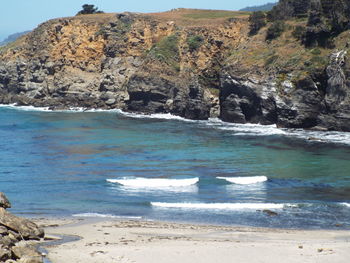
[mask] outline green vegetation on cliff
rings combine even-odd
[[[202,36],[196,35],[192,35],[187,38],[187,43],[190,50],[190,51],[194,51],[198,49],[203,43],[204,39]]]
[[[292,73],[294,80],[306,75],[313,76],[316,74],[324,74],[329,61],[329,55],[336,50],[348,50],[348,40],[350,20],[350,0],[296,0],[292,1],[288,0],[280,0],[278,4],[270,11],[266,13],[260,12],[254,12],[250,15],[249,22],[251,35],[251,39],[245,49],[233,52],[227,61],[240,61],[246,67],[257,71],[261,70],[279,74]]]
[[[294,1],[286,0],[280,0],[278,4],[267,14],[270,21],[287,20],[298,19],[304,22],[305,30],[303,33],[299,28],[299,38],[305,46],[310,47],[315,46],[334,47],[333,39],[341,33],[349,29],[350,19],[350,0],[292,0]]]
[[[175,69],[175,70],[179,71],[179,40],[179,36],[177,35],[171,35],[164,38],[155,45],[153,46],[149,52],[149,55],[154,58],[169,65]]]

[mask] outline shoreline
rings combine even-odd
[[[49,218],[41,218],[33,220],[38,224],[44,227],[47,235],[51,237],[56,235],[79,236],[79,240],[52,246],[40,245],[48,251],[47,258],[53,263],[69,262],[73,263],[78,262],[94,263],[101,262],[156,262],[165,263],[182,262],[247,262],[347,262],[350,255],[350,230],[302,230],[248,227],[236,226],[222,226],[156,221],[113,219],[109,218],[61,218],[57,219]]]
[[[111,215],[107,214],[103,216],[84,215],[84,213],[75,215],[45,215],[41,216],[29,214],[18,214],[14,213],[15,215],[24,217],[43,225],[43,227],[51,227],[52,225],[56,225],[60,226],[65,224],[77,224],[80,222],[83,224],[87,224],[93,222],[121,221],[124,222],[128,221],[143,222],[147,223],[148,222],[164,223],[178,225],[191,225],[201,227],[206,227],[236,229],[249,229],[270,231],[280,231],[326,231],[350,231],[350,227],[345,226],[336,224],[331,227],[327,228],[315,227],[282,227],[264,226],[260,226],[245,224],[237,224],[213,223],[202,221],[169,220],[165,219],[155,219],[138,216],[123,216]],[[266,211],[274,212],[270,210]],[[48,222],[47,224],[44,222]]]
[[[299,128],[288,128],[278,127],[277,124],[265,125],[257,123],[243,123],[245,124],[224,121],[218,118],[210,118],[206,120],[195,120],[168,113],[150,113],[150,114],[139,112],[129,112],[118,109],[87,108],[79,107],[73,107],[65,109],[49,109],[49,107],[21,106],[13,104],[0,104],[0,107],[17,110],[37,112],[56,113],[115,113],[128,118],[137,119],[153,119],[166,120],[181,121],[187,123],[195,123],[207,125],[210,128],[225,130],[230,130],[237,134],[235,136],[268,136],[277,135],[286,138],[291,138],[303,140],[306,143],[313,143],[330,144],[343,145],[347,148],[350,144],[350,132],[342,131],[329,131],[313,129]]]

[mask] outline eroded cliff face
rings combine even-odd
[[[20,105],[46,106],[55,109],[64,109],[74,107],[111,109],[117,108],[132,112],[155,113],[170,113],[192,119],[207,119],[211,117],[218,117],[227,122],[276,124],[282,127],[309,128],[350,131],[350,102],[349,75],[346,50],[334,52],[329,58],[326,69],[315,74],[304,74],[299,71],[268,68],[267,63],[259,60],[269,53],[268,61],[277,56],[270,49],[284,49],[273,43],[262,44],[258,37],[252,38],[248,36],[249,26],[246,18],[223,19],[210,25],[199,20],[192,20],[186,24],[169,16],[124,13],[91,15],[52,20],[40,25],[37,29],[1,51],[0,56],[0,104],[16,103]]]
[[[276,124],[280,127],[293,128],[302,128],[322,130],[327,130],[350,131],[350,108],[349,63],[346,58],[347,52],[343,50],[332,53],[329,59],[329,63],[325,70],[314,76],[307,74],[297,77],[291,73],[283,76],[283,78],[266,75],[262,76],[257,76],[253,74],[248,77],[243,78],[234,71],[229,70],[221,76],[220,98],[221,112],[220,116],[224,121],[240,123],[249,123]]]
[[[124,13],[126,14],[104,14],[52,20],[45,23],[23,38],[14,46],[2,52],[0,66],[0,102],[5,103],[16,103],[22,105],[48,106],[54,109],[73,107],[98,108],[116,108],[147,113],[168,112],[188,118],[199,119],[206,119],[211,115],[218,115],[218,99],[209,92],[210,85],[205,81],[200,81],[199,77],[202,71],[206,75],[218,74],[218,70],[213,73],[212,66],[217,64],[228,48],[232,48],[241,41],[243,24],[237,21],[228,22],[216,28],[200,28],[180,27],[173,21],[159,20],[146,16]],[[216,81],[214,89],[218,89],[218,78]],[[162,40],[169,43],[161,44]]]

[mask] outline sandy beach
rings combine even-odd
[[[69,235],[81,237],[78,241],[54,245],[44,246],[48,253],[47,257],[53,263],[102,263],[122,262],[149,263],[153,262],[162,263],[177,263],[198,262],[208,263],[218,262],[222,263],[229,262],[313,262],[330,262],[334,263],[349,262],[350,254],[350,231],[340,230],[321,230],[313,231],[236,227],[185,224],[162,222],[131,220],[97,219],[40,219],[35,222],[44,227],[47,236]]]

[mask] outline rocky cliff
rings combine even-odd
[[[117,108],[132,112],[155,113],[170,113],[190,119],[206,119],[216,116],[227,122],[274,124],[284,127],[295,127],[350,131],[350,90],[348,80],[347,44],[348,30],[337,37],[334,48],[307,49],[293,39],[293,28],[306,21],[292,21],[280,39],[266,42],[264,28],[256,36],[249,36],[249,25],[247,13],[221,11],[176,9],[166,13],[150,14],[107,14],[85,15],[48,21],[14,43],[1,49],[0,58],[0,104],[16,103],[20,105],[46,106],[55,109],[77,107],[110,109]]]

